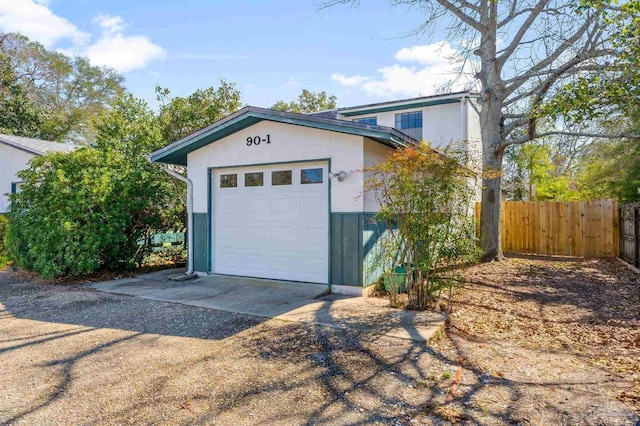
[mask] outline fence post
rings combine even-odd
[[[633,207],[633,222],[634,246],[634,250],[633,263],[636,267],[640,266],[640,207]]]

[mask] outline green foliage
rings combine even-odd
[[[8,259],[5,242],[6,235],[8,231],[9,221],[6,215],[0,214],[0,269],[6,268]]]
[[[557,163],[562,160],[563,155],[558,151],[558,143],[550,144],[543,140],[539,140],[509,147],[506,156],[509,170],[504,183],[514,200],[565,201],[577,199],[578,195],[574,187],[572,178],[566,174],[566,169]]]
[[[127,95],[119,98],[110,111],[103,111],[96,123],[97,135],[95,148],[83,148],[69,154],[51,154],[34,158],[29,168],[17,174],[23,183],[20,192],[11,196],[11,225],[7,240],[10,257],[20,267],[38,272],[45,278],[81,275],[104,269],[114,270],[134,267],[141,264],[150,247],[152,233],[175,228],[184,210],[176,191],[183,191],[161,168],[148,162],[145,155],[163,143],[156,117],[144,102]]]
[[[313,92],[303,89],[296,102],[292,101],[288,103],[282,100],[277,102],[271,106],[271,109],[282,111],[297,113],[306,113],[315,112],[332,109],[336,107],[336,95],[328,96],[325,91],[317,92]]]
[[[621,117],[626,119],[630,118],[636,123],[640,122],[640,117],[637,105],[640,98],[640,0],[631,0],[623,3],[606,13],[604,24],[612,30],[608,41],[616,52],[615,58],[603,71],[596,73],[584,73],[565,85],[557,94],[542,106],[538,113],[556,118],[561,117],[573,123],[584,123],[590,120],[598,120],[609,125],[618,123]],[[582,1],[584,9],[601,8],[607,4],[617,2],[590,1]]]
[[[9,134],[15,134],[28,137],[38,136],[40,127],[45,120],[45,111],[37,106],[33,103],[20,83],[12,67],[10,59],[5,55],[0,52],[0,133]]]
[[[156,86],[157,99],[161,104],[159,119],[163,138],[168,142],[178,140],[219,120],[241,108],[241,96],[235,84],[220,80],[220,86],[198,90],[186,98],[180,97],[170,98],[170,93],[168,89]]]
[[[387,274],[395,272],[398,267],[404,268],[410,308],[423,309],[434,305],[441,291],[449,289],[459,281],[455,269],[463,263],[476,260],[478,253],[474,237],[471,209],[475,189],[470,182],[475,180],[471,171],[459,164],[469,164],[466,151],[453,146],[446,148],[443,155],[432,150],[429,145],[424,143],[417,147],[395,151],[386,161],[365,171],[369,176],[366,183],[366,190],[373,192],[381,207],[375,219],[384,223],[388,231],[382,246],[384,266]]]
[[[640,201],[640,142],[624,139],[603,141],[592,144],[585,152],[581,160],[580,172],[577,179],[579,192],[582,199],[592,200],[597,199],[616,199],[622,202],[633,202]]]
[[[0,34],[0,55],[8,60],[12,71],[18,77],[16,82],[35,110],[39,112],[46,111],[46,114],[39,114],[37,126],[29,128],[38,130],[25,132],[18,130],[14,133],[24,136],[32,136],[48,140],[70,140],[81,143],[93,141],[95,133],[92,124],[95,117],[109,105],[123,90],[123,77],[112,69],[92,66],[87,58],[79,57],[71,58],[61,53],[49,51],[42,45],[18,34]],[[16,103],[20,98],[20,94],[15,94]],[[20,121],[29,121],[27,117],[21,117]]]

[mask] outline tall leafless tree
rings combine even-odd
[[[570,128],[558,121],[544,119],[539,110],[547,100],[561,92],[567,83],[591,73],[601,73],[617,53],[610,42],[611,30],[605,15],[614,8],[601,2],[588,4],[572,0],[393,0],[394,5],[408,5],[421,10],[425,15],[424,23],[415,32],[438,28],[446,28],[447,40],[460,46],[463,58],[473,63],[477,71],[474,76],[479,86],[478,98],[484,171],[483,178],[481,225],[481,244],[484,260],[498,259],[502,257],[500,238],[500,199],[502,166],[505,149],[511,145],[553,135],[563,135],[587,137],[618,137],[622,135],[600,134],[584,129]],[[324,5],[355,4],[353,0],[334,0]]]

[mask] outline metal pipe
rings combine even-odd
[[[188,178],[170,169],[168,165],[164,164],[164,171],[173,177],[181,181],[186,183],[187,187],[187,261],[188,269],[184,275],[189,275],[193,274],[193,197],[193,182]]]

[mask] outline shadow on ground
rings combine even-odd
[[[0,353],[8,366],[0,371],[0,382],[9,392],[0,405],[0,423],[150,423],[168,421],[174,424],[410,424],[412,420],[428,424],[456,423],[507,424],[539,421],[545,424],[576,423],[629,424],[634,415],[604,392],[603,380],[616,381],[595,368],[587,375],[573,374],[574,361],[560,365],[566,374],[525,376],[512,371],[500,374],[504,357],[491,364],[470,350],[463,337],[442,335],[430,345],[384,336],[381,332],[361,332],[291,322],[275,321],[194,307],[90,291],[79,287],[46,287],[14,282],[6,275],[0,274],[0,302],[5,306],[0,315]],[[521,289],[508,289],[515,304],[528,303]],[[490,292],[481,297],[488,308],[496,306]],[[486,273],[487,290],[493,292],[490,273]],[[561,298],[554,296],[549,304],[562,306]],[[331,311],[319,309],[317,315],[331,315]],[[579,404],[567,405],[565,399],[572,398]],[[532,356],[547,356],[543,348]],[[544,296],[540,294],[526,296],[533,300]],[[530,280],[541,275],[535,270]],[[500,353],[499,343],[492,350]]]

